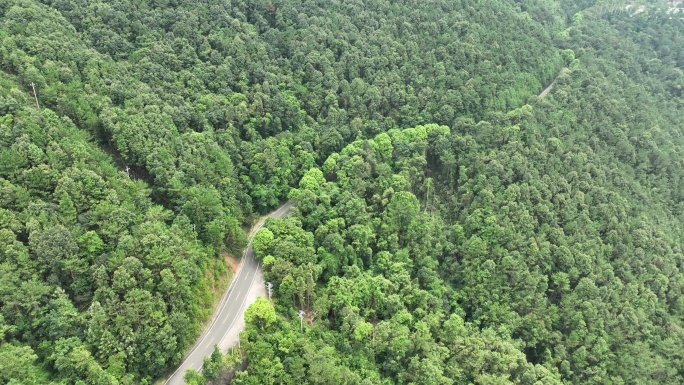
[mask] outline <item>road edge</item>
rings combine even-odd
[[[231,282],[221,298],[213,313],[211,321],[207,325],[196,341],[187,351],[182,357],[175,370],[165,377],[162,384],[166,385],[170,379],[174,377],[181,368],[183,363],[204,341],[214,325],[217,321],[223,307],[227,301],[242,271],[246,259],[246,255],[252,244],[254,234],[263,227],[267,220],[274,217],[273,215],[285,208],[289,211],[292,205],[292,201],[288,200],[275,210],[262,217],[255,221],[247,235],[249,240],[243,251],[239,265],[232,277]],[[246,297],[241,304],[240,311],[245,305]],[[253,285],[256,275],[250,284],[250,290]],[[226,335],[224,334],[219,344],[225,339]],[[260,264],[257,260],[257,269],[260,269]]]
[[[192,345],[182,357],[175,370],[169,375],[165,379],[163,383],[165,385],[180,369],[181,365],[202,343],[216,322],[221,312],[220,310],[224,305],[233,289],[237,280],[241,273],[244,265],[245,255],[251,244],[251,238],[244,250],[239,264],[234,274],[228,287],[223,294],[212,316],[211,320],[204,329],[201,335],[197,338],[196,342]]]

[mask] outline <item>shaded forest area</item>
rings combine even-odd
[[[233,384],[303,383],[524,384],[678,384],[683,382],[682,182],[684,23],[652,12],[630,17],[587,2],[553,1],[440,2],[389,1],[103,2],[1,0],[0,5],[0,359],[0,384],[148,384],[178,362],[211,310],[211,289],[226,268],[218,252],[239,252],[246,242],[242,227],[289,196],[299,204],[292,218],[270,221],[253,242],[267,279],[275,284],[274,303],[261,300],[248,310],[241,345],[248,367],[237,372]],[[240,359],[215,355],[205,361],[204,375],[189,374],[188,383],[217,383],[218,366],[238,365]],[[569,69],[545,99],[535,97],[566,65]],[[29,83],[36,83],[41,109],[36,109]],[[121,165],[132,167],[143,179],[130,179]],[[302,333],[297,310],[307,311]]]

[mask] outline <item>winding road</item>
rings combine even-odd
[[[171,376],[166,380],[165,385],[184,385],[183,377],[187,369],[200,370],[205,356],[211,355],[215,345],[222,346],[222,342],[227,336],[233,325],[242,317],[248,305],[248,295],[254,284],[265,284],[257,281],[257,277],[261,277],[259,262],[256,260],[252,246],[252,235],[263,226],[264,221],[260,221],[252,229],[248,246],[244,252],[240,266],[228,289],[224,294],[214,316],[213,321],[200,337]],[[277,210],[270,214],[269,217],[279,218],[290,212],[293,203],[288,201]]]

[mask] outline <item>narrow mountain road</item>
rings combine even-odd
[[[257,277],[261,278],[259,262],[255,258],[252,246],[252,238],[255,232],[263,226],[264,221],[258,221],[250,232],[248,246],[243,254],[241,265],[217,308],[213,321],[200,337],[175,371],[166,381],[165,385],[184,385],[183,377],[187,369],[201,370],[204,357],[210,355],[213,351],[214,345],[222,346],[222,342],[226,337],[235,323],[242,318],[248,304],[248,295],[253,285],[263,285],[265,282],[257,282]],[[277,210],[270,214],[269,217],[279,218],[289,213],[293,203],[288,201]]]
[[[548,95],[548,94],[554,87],[559,77],[569,69],[566,67],[561,70],[561,71],[558,76],[554,79],[552,83],[539,94],[538,97],[543,98]]]

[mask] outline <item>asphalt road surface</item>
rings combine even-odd
[[[259,263],[255,258],[250,238],[248,247],[243,254],[242,267],[238,271],[231,284],[221,300],[214,318],[210,326],[206,329],[175,371],[166,381],[165,385],[184,385],[183,377],[187,369],[201,370],[204,357],[212,354],[215,345],[221,345],[221,341],[225,338],[232,325],[238,320],[242,318],[247,306],[247,297],[253,284],[257,284],[255,281],[260,268]],[[270,217],[279,218],[290,212],[292,202],[287,202],[277,210],[270,214]],[[252,230],[252,235],[264,224],[262,223]]]
[[[543,98],[548,95],[548,94],[554,87],[556,83],[556,82],[561,75],[569,69],[567,68],[563,68],[559,74],[548,87],[541,92],[538,96],[541,98]]]

